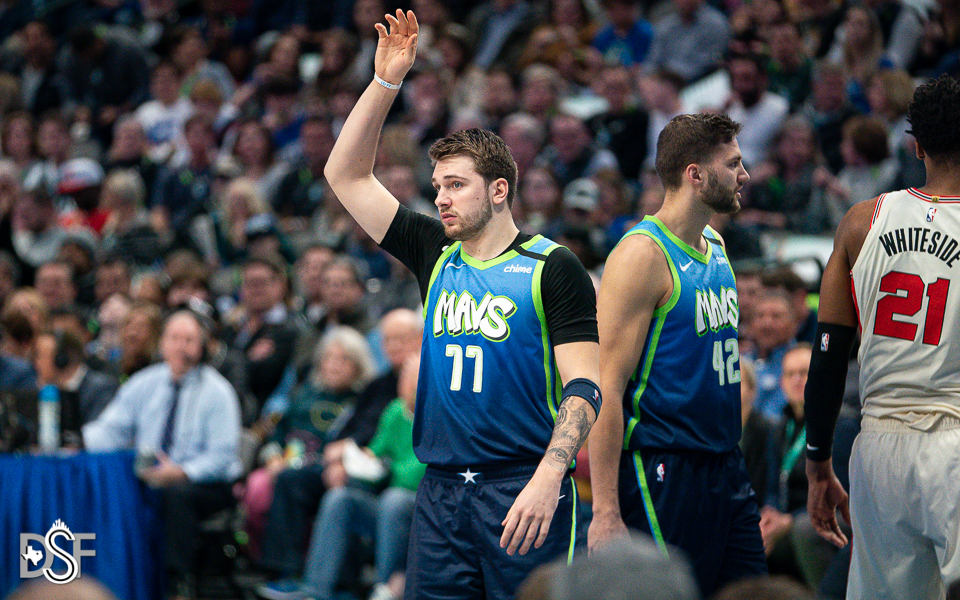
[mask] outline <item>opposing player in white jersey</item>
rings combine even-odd
[[[960,383],[960,85],[947,75],[917,88],[908,113],[919,156],[925,163],[927,176],[925,187],[894,192],[854,206],[841,222],[821,286],[818,333],[806,390],[809,495],[808,508],[813,524],[824,537],[842,547],[847,541],[835,516],[838,507],[853,528],[853,548],[847,599],[944,599],[946,586],[960,578]],[[860,390],[863,406],[862,430],[855,442],[850,463],[850,501],[833,472],[830,451],[844,385],[847,361],[859,325],[861,333]]]

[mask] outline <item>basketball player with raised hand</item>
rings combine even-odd
[[[735,213],[739,208],[739,190],[749,178],[743,166],[736,136],[741,126],[724,115],[680,115],[663,129],[657,143],[656,169],[667,191],[662,209],[627,232],[607,261],[598,298],[602,388],[605,398],[590,443],[594,516],[588,536],[591,549],[627,534],[627,526],[650,534],[666,553],[668,544],[682,548],[691,560],[700,589],[705,598],[730,581],[767,572],[759,524],[759,509],[738,444],[741,432],[739,352],[737,338],[739,311],[735,280],[720,236],[707,223],[715,213]]]
[[[573,557],[578,502],[568,469],[592,426],[600,405],[596,302],[589,275],[571,252],[546,238],[519,233],[510,211],[517,187],[517,167],[506,145],[497,135],[478,129],[457,132],[436,142],[430,149],[440,221],[403,208],[372,174],[377,143],[385,117],[415,59],[418,27],[413,11],[386,16],[390,30],[377,23],[379,39],[375,60],[375,77],[346,120],[323,173],[338,197],[368,234],[413,271],[419,282],[426,320],[413,431],[415,454],[428,467],[418,491],[412,527],[405,598],[513,598],[516,588],[536,566],[562,556]]]
[[[941,599],[949,583],[960,578],[960,495],[956,489],[960,474],[960,195],[960,85],[946,74],[917,88],[907,115],[927,174],[925,187],[892,192],[852,207],[840,223],[821,285],[818,330],[806,389],[808,509],[813,525],[826,539],[841,547],[848,541],[837,521],[837,508],[852,526],[854,538],[847,599]],[[831,446],[842,398],[849,354],[860,327],[860,385],[863,420],[850,460],[850,501],[831,468]]]

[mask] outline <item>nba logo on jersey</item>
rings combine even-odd
[[[823,333],[821,338],[821,342],[820,346],[821,352],[827,352],[829,345],[829,333]]]
[[[659,463],[656,469],[657,477],[657,482],[663,482],[665,473],[665,466],[663,463]]]
[[[932,222],[936,214],[938,208],[932,207],[930,208],[929,208],[926,214],[926,221],[928,222]]]

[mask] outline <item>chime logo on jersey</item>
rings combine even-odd
[[[459,293],[442,290],[435,306],[433,324],[433,334],[438,337],[445,332],[451,335],[470,334],[480,334],[492,341],[504,341],[509,335],[508,318],[517,311],[516,303],[506,296],[494,296],[488,291],[478,303],[469,292],[465,291]]]
[[[728,288],[722,287],[719,296],[711,289],[706,290],[696,289],[696,327],[697,335],[701,336],[710,331],[717,331],[725,327],[737,327],[739,318],[738,296],[735,288]]]

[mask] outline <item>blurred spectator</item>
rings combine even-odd
[[[383,0],[354,0],[351,15],[351,29],[359,38],[359,47],[357,51],[347,57],[350,61],[348,72],[348,81],[352,87],[364,87],[373,79],[373,58],[378,42],[378,38],[374,24],[382,21],[387,8]]]
[[[534,571],[518,592],[517,600],[696,600],[700,598],[689,561],[677,549],[670,549],[669,554],[656,546],[651,538],[635,535],[630,538],[619,539],[589,553],[580,553],[571,560],[565,558],[543,566]]]
[[[119,294],[113,294],[104,299],[99,306],[97,317],[97,338],[87,346],[90,356],[103,365],[107,371],[115,374],[120,372],[120,363],[123,353],[122,334],[122,327],[129,314],[132,305],[130,300],[127,296]]]
[[[644,161],[644,166],[653,169],[658,137],[663,128],[677,115],[689,111],[680,96],[680,92],[685,83],[681,76],[672,72],[660,69],[647,76],[642,76],[639,81],[639,92],[649,114],[649,122],[646,138],[647,155]]]
[[[96,138],[103,142],[109,141],[113,125],[119,116],[130,111],[147,99],[149,84],[149,71],[141,48],[116,39],[110,39],[95,31],[91,24],[83,23],[76,26],[71,35],[69,49],[64,59],[63,73],[67,83],[70,101],[76,108],[83,107],[89,116],[88,121]]]
[[[199,551],[200,520],[234,503],[231,484],[241,474],[242,466],[239,457],[240,411],[236,395],[228,382],[213,368],[205,364],[204,348],[208,330],[198,316],[188,311],[178,311],[166,320],[161,341],[163,363],[144,370],[128,380],[98,419],[83,428],[83,439],[87,448],[94,451],[134,448],[143,456],[154,459],[138,470],[138,476],[151,486],[162,489],[164,521],[166,525],[166,563],[173,593],[185,596],[193,595],[191,581]]]
[[[867,110],[865,94],[868,81],[880,66],[884,43],[879,21],[875,12],[865,5],[851,5],[846,11],[843,24],[836,41],[827,55],[827,60],[842,65],[849,76],[849,91],[852,102],[861,110]]]
[[[923,76],[935,77],[942,73],[957,73],[960,59],[960,6],[950,0],[939,0],[931,7],[929,17],[924,23],[922,36],[918,46],[916,55],[909,69],[911,73]]]
[[[193,109],[189,99],[180,95],[180,76],[175,65],[171,62],[165,60],[156,64],[152,69],[150,75],[150,95],[152,99],[140,105],[135,112],[135,118],[140,124],[150,146],[151,156],[159,160],[165,160],[173,154],[176,144],[182,144],[183,126]]]
[[[218,264],[228,266],[241,262],[249,255],[247,227],[253,217],[269,214],[269,208],[254,181],[246,177],[241,177],[232,180],[228,185],[223,196],[216,224],[216,231]]]
[[[519,109],[540,120],[544,127],[547,127],[549,121],[556,112],[563,82],[557,71],[551,67],[545,65],[535,64],[523,69],[520,76],[521,82],[519,94]]]
[[[299,152],[299,137],[301,127],[306,118],[300,105],[299,98],[300,85],[298,77],[288,76],[274,76],[263,84],[261,88],[263,111],[261,122],[270,134],[272,143],[278,158],[287,162]],[[288,36],[281,39],[292,39]]]
[[[262,198],[273,198],[275,190],[286,168],[284,164],[275,160],[275,149],[273,140],[270,130],[258,120],[248,120],[238,124],[236,142],[233,148],[233,155],[240,165],[243,175],[253,182]]]
[[[35,283],[36,290],[43,298],[48,308],[54,310],[72,307],[76,301],[77,293],[77,286],[74,280],[74,268],[72,264],[63,259],[55,259],[40,266],[36,272]]]
[[[35,163],[24,176],[24,188],[31,190],[42,190],[51,195],[55,195],[60,178],[62,165],[71,157],[72,147],[68,122],[56,113],[47,113],[39,122],[37,129],[37,150],[41,160]]]
[[[516,112],[505,118],[500,126],[500,135],[508,147],[517,165],[518,181],[522,181],[528,172],[534,165],[537,157],[543,149],[546,134],[543,125],[535,118],[525,112]]]
[[[317,598],[333,598],[347,566],[356,573],[361,566],[352,559],[351,544],[357,538],[374,547],[376,558],[376,581],[371,598],[402,598],[408,539],[417,487],[426,467],[417,460],[412,448],[412,429],[419,363],[418,357],[411,357],[403,366],[400,376],[399,395],[385,410],[379,421],[375,435],[361,458],[352,455],[358,450],[355,444],[346,449],[344,443],[329,444],[324,451],[325,470],[341,470],[347,477],[352,473],[347,464],[373,460],[382,463],[389,488],[377,493],[368,486],[378,484],[383,477],[369,478],[356,477],[352,484],[332,489],[323,496],[313,528],[304,571],[304,579],[297,589],[306,596]],[[270,598],[288,591],[285,584],[276,583],[257,590],[260,596]]]
[[[503,131],[505,119],[519,109],[518,104],[520,100],[520,94],[517,86],[517,82],[511,71],[501,68],[494,68],[484,74],[480,89],[476,94],[481,112],[487,119],[490,125],[491,129]]]
[[[119,365],[118,376],[123,381],[154,362],[157,354],[162,320],[159,306],[143,300],[135,300],[126,316],[121,322],[120,338],[121,354]]]
[[[532,5],[526,0],[494,0],[479,5],[473,9],[467,19],[466,25],[473,37],[473,47],[474,63],[483,70],[497,65],[507,67],[517,64],[524,43],[539,19]]]
[[[321,205],[323,196],[323,168],[333,146],[334,138],[330,121],[320,117],[312,117],[305,120],[300,128],[301,153],[297,160],[279,182],[276,191],[271,200],[274,211],[281,220],[283,230],[290,232],[303,230],[309,226],[307,221]]]
[[[592,130],[598,146],[609,149],[615,156],[623,177],[629,180],[638,180],[643,162],[649,151],[646,144],[649,125],[649,115],[637,105],[632,76],[626,67],[618,66],[608,66],[601,71],[599,80],[596,84],[599,94],[606,102],[607,106],[606,110],[590,119],[589,125]]]
[[[808,590],[791,578],[784,576],[776,576],[743,580],[730,584],[713,597],[713,600],[814,600],[815,596]]]
[[[814,63],[804,47],[799,28],[795,22],[784,19],[771,25],[767,42],[770,48],[770,57],[766,66],[770,91],[788,100],[791,112],[796,111],[808,98],[812,89],[812,78]]]
[[[702,0],[673,0],[674,13],[667,16],[655,24],[653,44],[644,64],[644,69],[649,73],[663,68],[679,75],[688,83],[710,72],[720,65],[727,48],[730,36],[728,21],[723,14]]]
[[[26,343],[28,349],[32,352],[35,333],[28,319],[21,313],[6,307],[0,317],[0,390],[4,391],[13,390],[36,390],[36,375],[30,363],[25,356],[30,356],[25,351],[19,355],[9,351],[13,348],[22,348]]]
[[[188,243],[188,228],[195,217],[208,209],[210,196],[213,160],[215,151],[215,137],[212,123],[206,117],[196,114],[187,120],[184,126],[185,135],[190,156],[187,164],[179,168],[169,168],[160,174],[152,208],[152,217],[154,229],[160,232],[173,234],[179,245]]]
[[[318,244],[314,244],[302,250],[296,264],[297,282],[297,292],[294,302],[294,307],[298,319],[304,328],[313,327],[320,321],[326,311],[323,302],[323,277],[325,269],[334,259],[335,254],[331,248]]]
[[[806,582],[815,590],[838,550],[815,532],[806,511],[808,486],[803,457],[806,445],[806,436],[803,399],[811,353],[811,345],[803,342],[784,354],[781,381],[781,386],[787,399],[783,422],[773,430],[768,461],[770,471],[765,505],[761,511],[760,525],[771,574],[782,573]],[[838,459],[847,454],[838,452]]]
[[[7,299],[3,309],[4,314],[10,311],[16,311],[26,317],[30,324],[32,330],[30,334],[31,338],[48,328],[50,317],[50,310],[42,296],[34,288],[22,287],[12,293]],[[32,351],[32,344],[27,350]],[[25,352],[24,357],[28,356]]]
[[[547,4],[547,19],[538,24],[530,34],[518,62],[521,69],[531,64],[537,63],[546,64],[556,68],[563,78],[579,86],[590,86],[591,76],[603,62],[602,56],[591,44],[598,28],[596,22],[591,19],[583,0],[550,0]]]
[[[757,395],[754,406],[763,416],[779,422],[782,418],[787,401],[780,384],[783,357],[789,349],[793,347],[797,320],[791,299],[781,291],[765,290],[757,302],[755,315],[751,323],[751,333],[756,346],[754,359],[757,383]]]
[[[193,90],[201,81],[210,80],[216,85],[221,99],[230,98],[235,90],[235,83],[229,72],[223,64],[209,59],[209,47],[200,30],[194,27],[184,27],[175,33],[176,39],[172,47],[171,57],[179,72],[182,76],[180,94],[190,98]]]
[[[425,215],[436,217],[438,213],[436,206],[421,195],[417,184],[416,173],[412,166],[404,164],[391,165],[377,169],[376,177],[401,204],[410,209]]]
[[[408,127],[412,136],[422,148],[426,149],[436,140],[447,134],[450,129],[451,114],[448,97],[449,96],[448,81],[440,70],[431,66],[425,66],[413,75],[411,85],[409,98],[410,106]]]
[[[120,170],[111,173],[107,178],[101,191],[100,208],[110,215],[101,232],[103,237],[100,248],[103,255],[120,257],[141,267],[152,265],[161,257],[163,245],[160,237],[151,225],[148,213],[144,206],[146,191],[143,180],[135,170]]]
[[[321,459],[325,444],[337,439],[356,401],[356,394],[372,377],[372,361],[368,344],[360,334],[348,327],[337,327],[329,331],[313,353],[311,370],[308,378],[291,393],[290,407],[277,425],[269,443],[260,453],[267,466],[252,473],[248,479],[245,500],[250,516],[248,523],[255,533],[258,529],[264,532],[259,562],[281,576],[294,577],[303,569],[303,534],[326,489],[332,487],[325,477]],[[263,519],[265,511],[267,519],[264,527]]]
[[[742,433],[739,446],[743,454],[752,489],[760,506],[764,505],[767,487],[769,442],[772,424],[754,408],[756,393],[756,375],[753,363],[750,359],[743,358],[740,364],[741,376],[741,413]]]
[[[913,79],[905,70],[886,69],[876,72],[870,79],[866,90],[866,94],[871,116],[878,118],[887,128],[889,136],[889,146],[894,155],[908,150],[915,152],[915,143],[907,133],[909,126],[907,119],[907,109],[912,98],[915,86]]]
[[[832,231],[827,211],[823,188],[816,183],[824,178],[826,171],[816,144],[815,134],[809,122],[801,115],[786,118],[780,131],[773,140],[771,156],[767,160],[751,169],[751,180],[746,184],[744,209],[737,217],[738,221],[760,228],[783,229],[795,233],[819,235]]]
[[[91,575],[83,578],[78,578],[66,584],[57,584],[44,580],[33,581],[19,586],[6,600],[117,600],[115,596],[105,587],[97,582]]]
[[[813,76],[813,92],[811,97],[801,110],[802,114],[813,124],[820,149],[826,160],[831,172],[836,173],[843,167],[843,158],[840,150],[843,124],[851,117],[858,113],[848,99],[846,74],[841,66],[820,61],[816,66]]]
[[[849,119],[844,125],[841,145],[844,167],[835,177],[825,177],[821,183],[827,190],[826,202],[831,226],[835,228],[849,208],[858,203],[875,197],[890,190],[897,175],[898,163],[890,154],[886,127],[875,118],[860,116]]]
[[[275,256],[261,256],[248,259],[242,267],[242,282],[240,290],[240,301],[235,314],[230,318],[224,336],[230,345],[244,353],[250,389],[256,399],[259,411],[277,387],[293,355],[298,329],[292,316],[284,303],[287,292],[287,279],[283,260]]]
[[[4,305],[7,299],[18,286],[20,277],[18,265],[12,255],[4,251],[0,251],[0,308]]]
[[[95,257],[97,242],[95,235],[89,229],[70,229],[67,236],[62,243],[57,259],[65,261],[73,267],[73,280],[76,285],[77,291],[75,303],[86,311],[94,307],[95,301],[95,276],[94,269],[96,261]]]
[[[807,481],[804,461],[800,460],[804,456],[806,435],[805,430],[803,397],[811,351],[809,344],[804,343],[795,346],[783,355],[781,374],[779,384],[787,401],[770,447],[768,487],[762,512],[761,525],[765,548],[769,557],[776,542],[788,533],[793,521],[792,512],[805,509],[807,498]]]
[[[48,111],[61,108],[67,98],[66,82],[55,61],[57,46],[57,41],[44,21],[31,21],[20,31],[21,45],[20,51],[4,58],[1,69],[20,78],[21,105],[35,117],[39,117]]]
[[[104,164],[105,171],[109,173],[119,169],[136,171],[142,180],[148,195],[143,198],[142,206],[147,207],[152,206],[149,194],[152,194],[163,163],[157,162],[149,155],[149,142],[139,121],[133,115],[125,115],[118,119],[115,128],[112,142],[107,151]],[[187,151],[185,141],[179,153],[185,156]],[[175,155],[169,159],[173,163],[183,159]],[[178,130],[177,135],[182,138],[182,128]],[[164,155],[163,160],[169,158]]]
[[[100,305],[112,296],[117,295],[125,297],[129,296],[131,281],[130,265],[122,255],[108,255],[96,265],[95,288],[96,305]]]
[[[574,115],[562,113],[555,116],[550,122],[550,144],[541,155],[553,171],[561,185],[565,186],[576,179],[591,176],[602,169],[618,169],[616,156],[609,150],[597,147],[586,124]]]
[[[13,162],[16,168],[16,175],[18,180],[28,173],[38,158],[34,123],[34,119],[28,112],[12,112],[5,115],[0,132],[0,155]]]
[[[61,428],[65,432],[64,444],[79,445],[79,428],[96,419],[113,399],[119,385],[118,381],[108,374],[91,369],[87,364],[87,357],[81,340],[69,331],[55,329],[53,333],[45,333],[38,336],[33,364],[37,374],[37,384],[39,388],[49,384],[57,387],[60,391],[61,411]],[[74,435],[67,436],[68,431]]]
[[[99,234],[109,217],[108,213],[98,209],[99,196],[104,177],[104,170],[98,162],[87,158],[75,158],[68,161],[63,165],[57,191],[60,196],[71,201],[60,213],[59,222],[61,226],[87,228]]]
[[[605,62],[630,67],[642,63],[646,57],[653,40],[653,29],[650,23],[640,16],[640,3],[634,0],[603,0],[601,3],[605,11],[609,23],[598,31],[592,42],[594,47],[603,55]]]
[[[360,445],[367,445],[372,438],[378,421],[384,409],[398,394],[398,379],[401,368],[408,359],[419,352],[424,326],[422,315],[408,308],[397,308],[385,314],[378,324],[379,343],[387,361],[387,370],[371,381],[359,395],[354,412],[341,431],[341,438],[350,438]]]
[[[791,300],[794,312],[797,317],[798,324],[796,330],[795,341],[800,342],[815,343],[816,329],[818,321],[818,311],[810,307],[808,303],[809,290],[805,281],[789,266],[782,266],[773,270],[764,272],[761,279],[765,289],[779,290],[785,293]]]
[[[166,281],[160,273],[148,271],[139,273],[135,276],[131,285],[131,300],[146,302],[156,306],[160,306],[164,304],[165,297]]]
[[[744,125],[737,137],[743,157],[743,162],[751,167],[759,165],[766,159],[773,139],[780,129],[789,111],[789,104],[786,99],[769,91],[767,77],[762,58],[754,54],[735,54],[728,59],[727,68],[730,77],[731,93],[721,109],[731,118]]]

